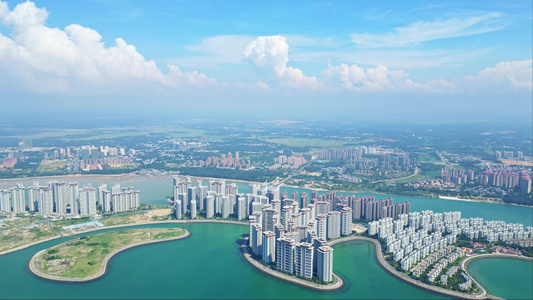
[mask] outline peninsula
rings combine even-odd
[[[177,228],[145,228],[141,229],[132,229],[107,232],[94,235],[81,237],[41,251],[35,254],[32,258],[29,264],[30,270],[36,275],[51,280],[59,281],[82,282],[94,280],[104,275],[106,271],[108,261],[115,255],[120,252],[130,248],[146,244],[175,240],[185,238],[189,236],[189,232],[183,229]]]

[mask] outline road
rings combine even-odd
[[[446,158],[445,159],[441,152],[437,151],[437,154],[441,160],[449,169],[453,169],[452,164],[451,166],[451,162],[450,164]]]
[[[303,165],[299,168],[290,174],[284,179],[277,183],[273,184],[273,186],[272,187],[276,188],[280,186],[293,177],[296,176],[306,168],[304,167],[306,167],[312,164],[318,157],[316,157],[312,159],[307,163]]]

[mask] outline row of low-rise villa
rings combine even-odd
[[[433,265],[432,269],[427,273],[427,278],[430,282],[434,282],[448,265],[466,254],[463,250],[452,245],[457,242],[458,236],[462,235],[470,239],[483,238],[489,241],[503,241],[510,242],[516,240],[531,240],[533,236],[533,227],[529,226],[524,228],[523,224],[509,224],[502,221],[485,221],[481,218],[461,218],[461,212],[434,213],[430,210],[399,215],[397,219],[385,218],[369,223],[368,236],[376,236],[385,242],[385,249],[392,254],[392,259],[397,262],[402,270],[408,272],[417,277],[422,275],[429,266]],[[447,281],[448,276],[441,277],[441,281]]]
[[[430,282],[434,282],[437,277],[438,277],[442,270],[455,261],[465,255],[464,251],[460,248],[456,248],[455,250],[456,251],[449,254],[445,257],[443,258],[436,264],[433,267],[428,273],[427,277]]]
[[[440,280],[441,284],[446,285],[447,285],[448,281],[448,278],[452,276],[457,273],[459,269],[458,266],[452,266],[452,267],[448,269],[448,270],[445,274],[441,275]]]

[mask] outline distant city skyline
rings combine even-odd
[[[198,1],[192,2],[159,1],[155,2],[47,1],[0,1],[0,91],[4,104],[11,104],[9,118],[29,117],[49,113],[51,118],[91,114],[97,117],[124,117],[154,114],[181,119],[193,117],[294,118],[392,118],[409,121],[489,121],[532,120],[532,1],[499,2],[451,1],[429,4],[417,1],[380,3],[304,1],[259,3]]]

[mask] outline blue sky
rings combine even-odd
[[[531,119],[532,85],[532,1],[384,1],[376,3],[369,1],[42,1],[28,2],[0,0],[0,96],[26,104],[38,111],[51,106],[61,110],[75,110],[87,102],[124,109],[125,113],[140,113],[133,106],[144,113],[175,113],[182,116],[209,110],[211,114],[253,115],[269,117],[302,118],[318,115],[381,116],[409,119],[437,118],[461,121],[466,117],[480,120]]]

